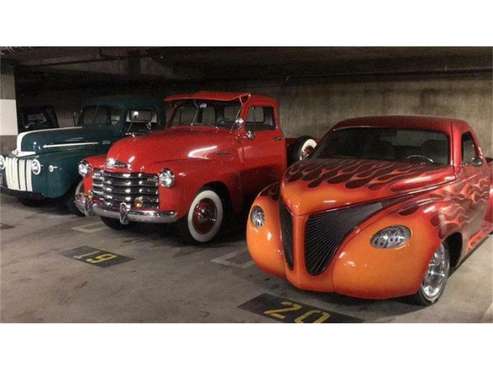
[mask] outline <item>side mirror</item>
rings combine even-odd
[[[78,124],[78,120],[79,116],[78,112],[76,112],[74,111],[72,116],[73,120],[74,127],[75,126],[79,125]]]
[[[254,140],[255,138],[255,132],[251,130],[247,130],[245,135],[246,139],[250,140]]]
[[[471,165],[475,167],[479,167],[483,165],[483,160],[480,158],[475,158],[471,163]]]

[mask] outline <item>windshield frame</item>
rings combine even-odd
[[[172,128],[181,127],[192,127],[196,126],[203,127],[211,127],[231,131],[236,128],[238,119],[243,115],[244,107],[244,103],[240,99],[228,100],[228,101],[209,99],[183,99],[177,100],[170,101],[171,114],[166,121],[166,127]],[[217,121],[208,123],[202,122],[194,122],[196,121],[201,108],[198,106],[202,103],[207,103],[214,107],[213,104],[228,106],[238,105],[238,109],[234,121],[230,123],[228,121],[228,126],[224,125],[219,125]],[[190,104],[191,102],[195,107],[194,117],[193,115],[192,121],[186,124],[182,124],[173,122],[180,107],[186,104]]]
[[[120,105],[100,104],[92,104],[83,106],[80,112],[78,121],[77,126],[85,128],[99,128],[103,127],[107,128],[111,128],[120,126],[125,118],[125,116],[128,110],[124,107]],[[96,113],[100,108],[104,108],[110,110],[120,110],[120,117],[118,121],[114,125],[111,121],[111,117],[105,124],[97,124],[93,122],[90,124],[83,124],[82,122],[84,115],[84,111],[89,108],[96,108]]]
[[[321,151],[323,146],[322,144],[328,139],[329,135],[345,130],[364,129],[372,129],[379,130],[392,129],[398,131],[412,131],[429,132],[443,135],[447,141],[447,159],[446,163],[434,163],[429,165],[442,166],[453,166],[453,144],[451,135],[446,132],[440,130],[417,127],[399,127],[387,125],[388,126],[362,125],[357,125],[353,126],[348,126],[338,127],[336,126],[329,130],[320,140],[314,152],[306,159],[328,159],[326,158],[317,158],[317,154]],[[413,163],[412,161],[398,160],[390,160],[375,158],[369,158],[337,156],[332,156],[333,159],[375,160],[405,163]]]

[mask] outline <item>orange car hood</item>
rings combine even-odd
[[[422,191],[455,179],[454,168],[450,166],[441,166],[426,164],[357,159],[317,159],[298,162],[291,166],[286,172],[281,183],[281,196],[288,207],[296,216],[361,203],[365,203]]]

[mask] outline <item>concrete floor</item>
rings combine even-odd
[[[133,231],[117,232],[109,229],[96,218],[83,218],[65,214],[51,205],[36,209],[24,207],[13,198],[1,194],[0,198],[1,234],[0,308],[2,322],[276,322],[270,318],[243,310],[237,307],[263,293],[268,293],[322,309],[352,316],[368,322],[493,322],[492,298],[493,294],[492,261],[493,237],[489,238],[453,275],[441,300],[432,307],[424,308],[411,305],[402,300],[376,301],[358,300],[331,294],[317,294],[300,291],[281,280],[268,276],[257,269],[249,259],[242,232],[232,233],[210,247],[195,247],[181,244],[172,232],[150,226],[140,227]],[[90,265],[64,256],[63,252],[81,246],[90,246],[133,258],[131,261],[105,268]]]

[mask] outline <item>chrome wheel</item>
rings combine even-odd
[[[450,263],[447,252],[444,245],[442,243],[439,248],[434,253],[428,265],[428,268],[420,288],[425,299],[431,302],[436,301],[440,296],[443,290],[449,275]]]

